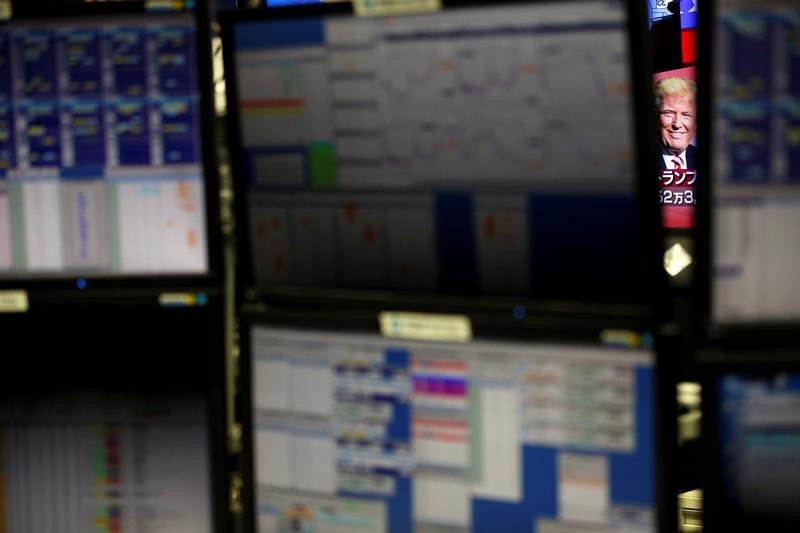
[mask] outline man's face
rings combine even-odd
[[[662,144],[668,149],[677,153],[686,149],[694,136],[696,128],[695,101],[684,97],[667,95],[662,101],[662,106],[659,116],[659,132]]]

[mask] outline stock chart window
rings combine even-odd
[[[462,344],[388,340],[377,335],[282,329],[260,326],[252,328],[251,351],[255,506],[259,531],[352,531],[377,532],[426,531],[531,531],[539,533],[655,532],[653,378],[652,353],[587,346],[501,343],[484,341]]]
[[[148,398],[132,395],[93,395],[5,399],[0,409],[0,530],[12,532],[58,531],[65,533],[158,533],[168,531],[178,533],[210,533],[212,517],[207,426],[204,419],[204,404],[199,398],[152,395]]]
[[[795,273],[800,265],[800,247],[795,236],[800,223],[800,39],[800,11],[794,3],[777,1],[757,3],[731,0],[719,1],[719,13],[715,22],[719,45],[714,60],[716,86],[715,135],[716,151],[712,162],[715,189],[714,206],[714,240],[713,257],[714,317],[720,323],[795,320],[800,318],[800,284]]]
[[[265,286],[301,285],[567,297],[591,295],[624,302],[637,297],[636,212],[633,194],[632,108],[625,14],[620,3],[579,2],[569,4],[451,7],[438,14],[374,19],[335,16],[236,21],[233,30],[233,70],[237,79],[237,106],[255,283]]]
[[[201,150],[195,28],[192,16],[184,15],[30,21],[20,21],[0,29],[0,277],[77,275],[196,274],[207,272],[204,177]]]
[[[722,470],[722,504],[733,517],[746,517],[748,523],[757,524],[768,530],[770,525],[793,526],[795,531],[800,522],[800,511],[796,504],[800,495],[800,398],[800,373],[780,373],[765,377],[754,377],[741,374],[726,375],[720,379],[719,409],[720,419],[718,446]]]

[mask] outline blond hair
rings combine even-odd
[[[658,111],[662,111],[662,104],[664,99],[669,96],[685,98],[689,99],[693,102],[696,102],[697,87],[694,81],[678,77],[670,77],[659,80],[654,87],[655,101]]]

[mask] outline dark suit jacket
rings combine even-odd
[[[696,162],[697,148],[693,145],[690,144],[686,150],[685,157],[688,170],[689,169],[697,169]],[[659,165],[662,170],[667,168],[664,160],[661,156],[661,151],[659,148]]]

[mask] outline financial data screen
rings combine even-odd
[[[258,531],[351,531],[396,533],[407,531],[530,531],[537,533],[655,532],[653,358],[650,352],[584,346],[482,342],[462,344],[388,340],[376,335],[256,327],[251,330],[253,435],[255,499]]]
[[[636,206],[633,191],[635,159],[631,118],[632,110],[625,12],[621,3],[591,2],[451,8],[435,14],[366,19],[337,16],[238,21],[233,28],[234,67],[237,107],[255,283],[265,287],[288,286],[369,288],[631,301],[641,298]]]
[[[192,397],[150,395],[146,398],[132,395],[106,394],[98,396],[85,395],[42,397],[3,402],[0,406],[0,530],[11,532],[112,533],[211,533],[212,512],[207,428],[203,401]]]
[[[87,275],[204,274],[207,270],[206,217],[199,116],[199,93],[195,27],[191,14],[109,17],[28,22],[22,21],[0,28],[0,277]]]
[[[800,510],[797,505],[800,494],[800,373],[785,373],[763,378],[735,374],[721,377],[719,399],[720,425],[719,455],[722,466],[722,503],[727,513],[734,517],[747,517],[748,521],[766,527],[771,524],[792,525],[800,528]]]
[[[800,10],[794,2],[748,2],[725,0],[720,2],[716,21],[717,47],[714,68],[716,102],[714,140],[716,147],[712,163],[715,192],[713,203],[714,230],[713,249],[713,316],[719,323],[797,320],[800,316],[800,280],[796,274],[800,266],[800,241],[796,238],[800,224],[800,38]]]

